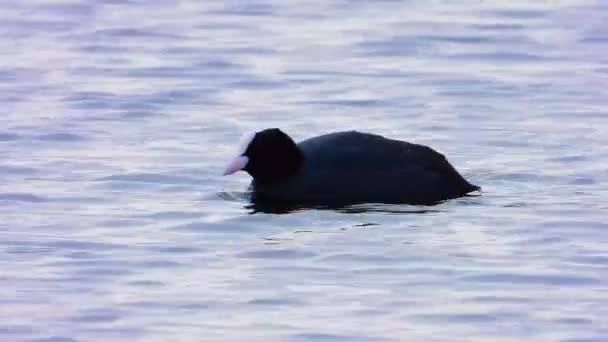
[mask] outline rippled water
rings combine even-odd
[[[21,2],[4,1],[0,14],[0,312],[0,340],[5,341],[571,341],[605,341],[608,337],[608,90],[608,7],[600,1],[362,1],[189,1],[32,0]],[[462,174],[485,189],[481,197],[454,200],[431,208],[400,206],[362,206],[340,210],[303,210],[282,215],[255,213],[242,198],[248,176],[219,177],[243,131],[279,126],[298,140],[335,130],[358,129],[429,145],[445,153]]]

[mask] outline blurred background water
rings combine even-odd
[[[608,340],[608,115],[608,5],[601,0],[484,1],[244,0],[226,1],[4,0],[0,11],[0,341],[14,341],[604,341]],[[278,126],[298,140],[335,130],[356,129],[428,145],[446,154],[463,175],[484,188],[482,197],[453,200],[431,208],[367,206],[338,211],[306,210],[280,215],[251,212],[242,196],[249,176],[219,177],[243,131]]]

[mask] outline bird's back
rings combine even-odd
[[[377,135],[351,131],[328,134],[302,141],[298,145],[304,157],[303,166],[297,173],[285,181],[269,186],[254,186],[259,191],[288,200],[310,203],[327,203],[346,204],[367,202],[429,204],[445,199],[461,196],[478,188],[465,180],[450,164],[443,155],[426,146],[390,139]]]

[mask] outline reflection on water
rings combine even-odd
[[[605,213],[608,209],[607,94],[606,3],[588,0],[524,1],[249,1],[30,1],[7,2],[0,12],[0,197],[0,341],[514,341],[603,341],[608,334],[605,269],[608,265]],[[327,132],[356,129],[432,146],[449,157],[452,164],[472,183],[483,185],[483,196],[460,198],[425,207],[370,204],[338,208],[307,208],[251,202],[247,176],[219,176],[242,132],[278,126],[298,141]]]
[[[216,194],[221,199],[231,202],[244,203],[243,208],[249,210],[251,214],[263,213],[268,214],[287,214],[298,211],[311,210],[323,210],[334,211],[340,213],[351,213],[355,214],[368,213],[401,214],[420,214],[442,212],[435,206],[448,202],[454,202],[460,205],[465,205],[476,204],[473,200],[481,193],[468,195],[462,198],[439,202],[432,205],[420,205],[369,203],[358,204],[354,205],[336,206],[327,205],[323,206],[311,206],[261,198],[250,192],[229,192],[221,191]]]
[[[278,201],[264,200],[253,200],[244,207],[250,210],[251,214],[261,213],[272,214],[287,214],[298,211],[307,210],[325,210],[334,211],[340,213],[350,213],[354,214],[369,213],[402,214],[421,214],[435,212],[439,210],[427,209],[422,208],[430,208],[430,206],[391,205],[383,204],[366,204],[343,206],[309,206],[293,204]]]

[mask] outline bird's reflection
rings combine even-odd
[[[333,205],[305,205],[267,199],[254,196],[250,196],[249,203],[244,207],[248,209],[250,214],[287,214],[300,211],[309,210],[328,210],[348,214],[374,213],[395,214],[424,214],[436,212],[440,212],[440,210],[432,208],[429,206],[398,205],[379,204],[371,203],[352,205],[341,204],[337,203]]]
[[[342,204],[326,205],[307,205],[275,200],[257,196],[253,192],[247,192],[219,192],[217,196],[224,200],[245,203],[244,207],[250,215],[259,214],[286,214],[308,210],[328,210],[340,213],[351,214],[373,213],[380,214],[427,214],[445,211],[440,205],[447,202],[443,201],[424,205],[394,204],[368,203],[351,205]],[[465,204],[468,203],[467,198],[477,196],[468,196],[457,200],[449,200],[460,202]]]

